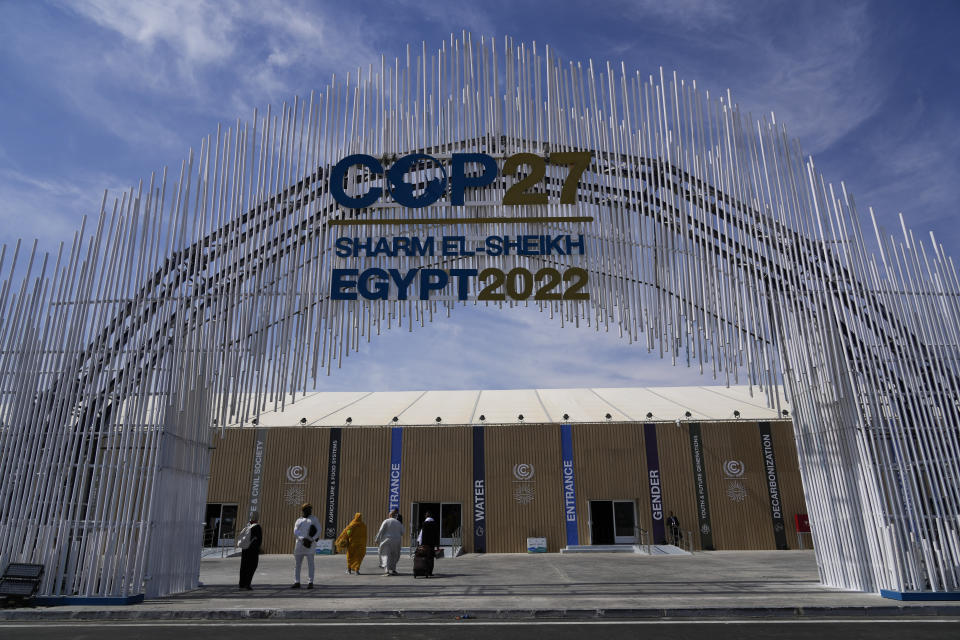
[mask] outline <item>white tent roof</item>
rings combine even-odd
[[[301,396],[281,410],[273,410],[272,404],[258,417],[257,426],[266,427],[316,426],[325,427],[340,426],[431,425],[439,423],[449,425],[480,424],[561,423],[603,422],[607,420],[632,422],[689,420],[706,421],[733,420],[738,410],[740,419],[753,421],[782,419],[790,415],[791,408],[782,398],[772,400],[773,407],[768,407],[767,396],[756,387],[739,386],[727,387],[690,387],[606,388],[434,391],[346,392],[318,392]],[[243,427],[254,427],[251,421]]]

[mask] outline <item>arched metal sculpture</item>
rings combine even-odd
[[[724,382],[745,380],[766,390],[783,382],[792,401],[800,464],[822,579],[826,585],[861,590],[957,591],[960,574],[958,431],[958,277],[952,261],[934,239],[921,243],[905,227],[899,240],[862,227],[850,195],[826,182],[775,121],[744,118],[727,95],[718,99],[675,77],[642,77],[620,67],[563,62],[548,49],[463,36],[333,81],[322,91],[205,139],[197,156],[191,152],[172,184],[165,171],[103,206],[94,230],[82,229],[53,256],[19,243],[0,252],[0,565],[17,560],[45,563],[44,594],[97,596],[158,595],[195,587],[211,432],[243,422],[315,385],[355,347],[387,328],[412,329],[465,305],[535,306],[558,322],[607,330]],[[468,188],[463,206],[444,198],[413,211],[383,199],[364,209],[343,208],[330,195],[330,172],[346,155],[367,154],[384,166],[412,152],[433,156],[409,164],[406,178],[422,191],[460,153],[482,153],[497,160],[528,153],[489,184]],[[453,281],[424,300],[392,290],[383,297],[349,299],[330,274],[365,271],[474,270],[461,291]],[[547,165],[527,205],[503,205],[506,190],[544,158],[567,152],[594,154],[569,203],[564,163]],[[345,194],[392,187],[387,179],[353,165],[343,177]],[[532,291],[528,283],[562,277],[559,270],[586,269],[557,287],[587,280],[577,295]],[[405,255],[391,240],[435,237],[434,251]],[[477,300],[485,267],[508,274],[505,293],[495,287]],[[499,256],[484,241],[544,237]],[[460,166],[468,185],[481,183],[482,166]],[[560,235],[573,242],[573,251],[543,251]],[[443,237],[455,238],[450,253],[439,248]],[[389,251],[376,252],[378,238],[388,238]]]

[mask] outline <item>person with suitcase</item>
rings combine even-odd
[[[440,530],[439,523],[432,518],[432,513],[427,511],[417,538],[418,546],[414,558],[414,577],[422,576],[428,578],[433,576],[434,562],[437,548],[440,543]]]

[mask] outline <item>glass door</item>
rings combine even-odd
[[[212,548],[219,547],[232,547],[235,542],[236,528],[238,512],[238,504],[207,503],[206,507],[204,525],[203,546]]]
[[[417,537],[428,513],[435,519],[439,521],[440,509],[440,503],[424,502],[412,502],[411,535],[411,546],[415,546]]]
[[[591,500],[589,504],[591,543],[593,545],[608,545],[615,544],[615,540],[613,502],[608,500]]]
[[[591,545],[634,544],[636,537],[636,518],[635,505],[633,501],[617,500],[589,500]]]
[[[412,507],[412,517],[411,522],[415,523],[411,528],[411,536],[414,541],[419,532],[427,513],[432,513],[432,517],[440,523],[440,546],[450,546],[454,544],[454,540],[461,537],[462,515],[462,503],[420,502],[413,502]]]
[[[463,544],[459,540],[462,539],[461,528],[461,523],[462,509],[460,503],[442,503],[440,510],[441,516],[440,520],[441,526],[441,546],[451,546],[455,544]],[[458,539],[456,543],[454,539]]]
[[[223,504],[221,511],[221,520],[218,543],[219,547],[233,547],[235,543],[238,509],[238,505],[234,504]]]
[[[633,544],[636,540],[635,530],[636,526],[635,509],[634,501],[614,501],[613,506],[615,544]]]
[[[221,510],[222,506],[220,503],[206,504],[206,508],[204,524],[203,547],[214,547],[218,546],[219,535],[221,519]]]

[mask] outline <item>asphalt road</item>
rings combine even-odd
[[[84,623],[68,622],[0,623],[0,636],[6,640],[20,639],[41,640],[70,638],[74,640],[157,640],[202,638],[206,640],[235,640],[239,636],[268,640],[296,638],[403,640],[465,640],[495,638],[499,640],[530,640],[531,635],[558,640],[582,640],[587,637],[614,640],[659,637],[679,640],[709,638],[713,640],[768,640],[772,638],[806,640],[900,640],[906,638],[912,640],[955,639],[960,636],[960,619],[917,620],[900,618],[867,620],[823,620],[797,619],[770,621],[716,620],[688,621],[504,622],[458,620],[426,622],[386,621],[333,622],[327,623],[235,621],[219,623],[137,622]]]

